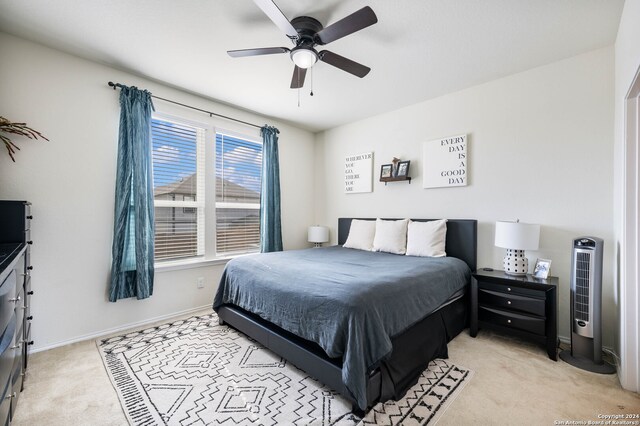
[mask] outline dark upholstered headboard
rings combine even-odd
[[[447,256],[459,258],[467,263],[472,271],[475,271],[477,267],[477,220],[463,219],[447,219],[446,250]],[[364,220],[377,220],[374,218],[338,218],[338,244],[343,245],[348,236],[352,219]],[[412,219],[410,220],[424,222],[437,219]],[[396,219],[384,219],[387,220],[398,220]]]

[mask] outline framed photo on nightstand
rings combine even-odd
[[[534,269],[534,274],[533,272],[534,277],[542,279],[547,279],[549,273],[551,262],[551,260],[537,258],[535,266]]]

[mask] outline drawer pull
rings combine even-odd
[[[12,394],[5,396],[5,399],[10,400],[16,397],[16,392],[13,392]]]
[[[27,345],[33,345],[34,343],[34,341],[29,341],[28,340]]]
[[[34,291],[28,291],[27,294],[29,295],[33,295],[34,293]]]
[[[29,308],[29,306],[24,306],[20,307],[21,309],[25,310]]]
[[[27,270],[33,270],[33,266],[29,266],[28,265]]]
[[[26,215],[26,219],[32,220],[33,218],[33,216],[32,215],[28,215],[27,217]]]
[[[33,243],[33,241],[27,241],[27,244],[32,245]]]
[[[16,303],[20,301],[21,300],[21,296],[19,296],[16,298],[9,299],[9,302],[13,302]]]
[[[509,291],[510,293],[511,289],[510,287],[509,287],[507,287],[507,291]]]
[[[30,274],[28,273],[21,273],[18,275],[25,277],[30,277]]]
[[[30,321],[33,320],[33,316],[30,316],[26,317],[26,319]]]
[[[507,323],[510,324],[511,322],[510,318],[509,320],[508,318]]]
[[[10,349],[17,349],[22,347],[22,345],[24,342],[22,339],[20,342],[15,345],[10,347]]]
[[[509,299],[507,302],[508,305],[511,305],[511,301]]]

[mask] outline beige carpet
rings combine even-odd
[[[449,344],[449,361],[476,371],[474,377],[438,421],[439,425],[494,424],[511,424],[553,425],[555,420],[597,420],[598,414],[640,413],[640,395],[622,390],[615,375],[599,375],[582,371],[560,361],[554,362],[548,359],[544,350],[533,345],[481,330],[477,338],[470,338],[466,330]],[[116,393],[103,367],[101,358],[93,341],[86,341],[32,355],[24,389],[19,400],[13,425],[127,425]]]

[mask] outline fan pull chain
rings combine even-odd
[[[310,81],[311,85],[310,96],[314,96],[313,89],[313,66],[311,69],[311,83]]]
[[[297,92],[298,96],[298,102],[297,106],[300,107],[300,93],[301,89],[299,87],[297,90],[298,94]]]

